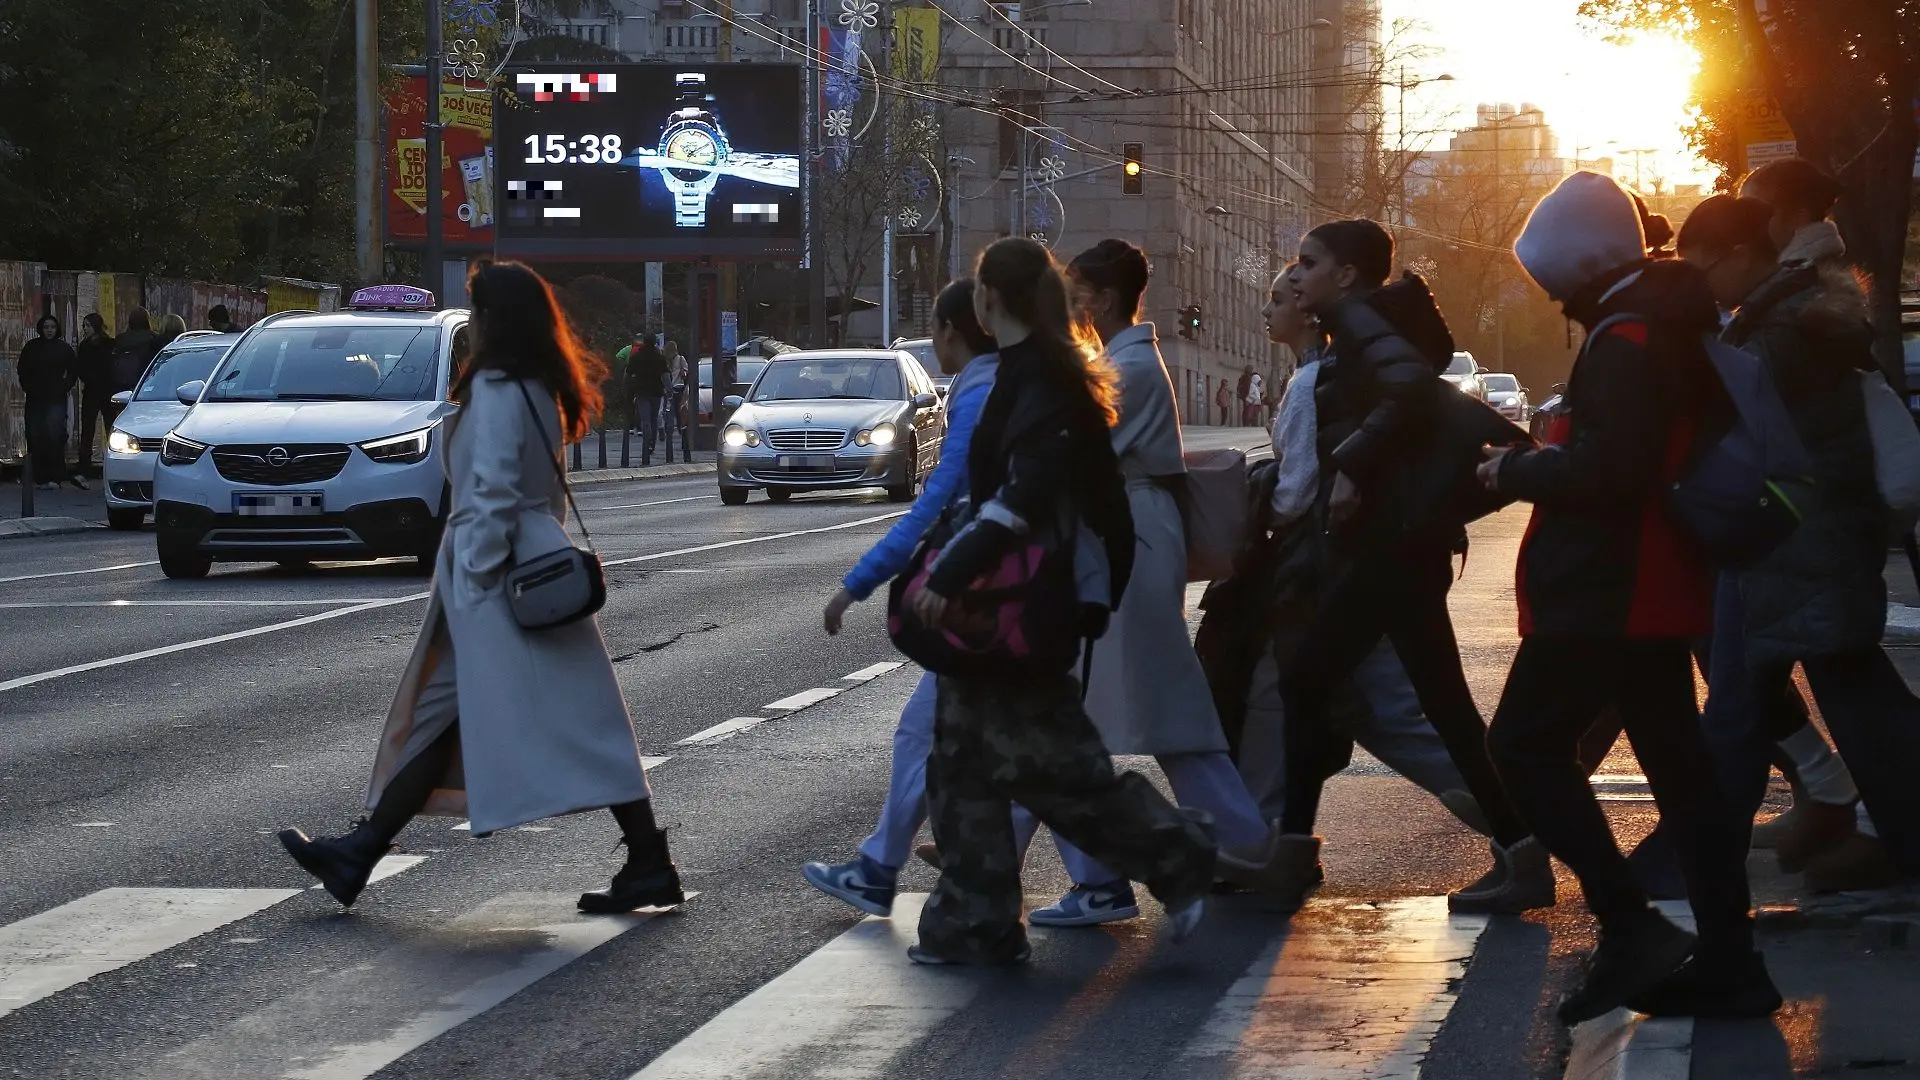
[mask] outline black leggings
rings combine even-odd
[[[1358,559],[1338,570],[1321,599],[1315,619],[1282,679],[1287,776],[1281,827],[1289,834],[1313,833],[1328,760],[1336,755],[1328,743],[1341,737],[1330,726],[1330,704],[1335,693],[1385,635],[1394,645],[1426,714],[1492,826],[1496,842],[1508,847],[1531,833],[1511,804],[1487,753],[1485,726],[1465,679],[1446,601],[1452,578],[1451,555],[1442,551],[1400,558],[1377,556]]]

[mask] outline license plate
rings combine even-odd
[[[783,469],[831,471],[834,467],[835,461],[834,455],[780,455],[777,459],[778,467]]]
[[[276,492],[270,493],[236,492],[232,494],[233,514],[240,516],[295,516],[318,515],[323,513],[323,494],[318,492]]]

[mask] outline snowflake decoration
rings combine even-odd
[[[1236,263],[1235,275],[1242,281],[1251,285],[1264,285],[1270,278],[1270,270],[1265,252],[1250,249],[1242,253]]]
[[[445,59],[447,74],[455,78],[468,79],[481,79],[487,65],[487,59],[477,39],[456,39],[450,43]]]
[[[834,109],[827,112],[822,121],[825,134],[831,138],[847,138],[850,134],[853,121],[850,109]]]
[[[1038,164],[1039,175],[1042,180],[1049,183],[1057,182],[1064,177],[1066,164],[1063,159],[1053,156],[1047,156],[1042,158]]]
[[[916,208],[908,207],[900,211],[895,218],[901,228],[909,230],[915,229],[920,225],[922,218],[920,211]]]
[[[1038,230],[1033,230],[1028,233],[1028,239],[1040,244],[1050,246],[1051,240],[1046,232]]]
[[[446,15],[449,21],[471,33],[483,27],[491,27],[499,21],[498,0],[446,0]]]
[[[1407,268],[1417,274],[1430,283],[1437,277],[1439,270],[1439,264],[1432,257],[1423,255],[1415,258],[1409,262]]]
[[[842,0],[840,12],[837,17],[838,22],[857,33],[875,28],[879,21],[879,4],[874,0]]]
[[[905,176],[904,180],[909,197],[914,201],[923,201],[929,198],[933,193],[933,179],[917,166],[910,169]]]

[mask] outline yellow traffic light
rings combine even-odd
[[[1122,150],[1123,164],[1123,194],[1131,196],[1143,195],[1143,145],[1139,143],[1125,143]]]
[[[1126,162],[1125,171],[1128,176],[1138,176],[1141,172],[1141,164],[1136,161]]]

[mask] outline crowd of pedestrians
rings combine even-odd
[[[1586,333],[1559,412],[1541,443],[1443,382],[1455,346],[1444,315],[1417,274],[1394,275],[1394,241],[1378,222],[1336,220],[1313,229],[1271,289],[1266,330],[1301,359],[1274,412],[1271,462],[1247,471],[1248,525],[1231,574],[1209,584],[1197,641],[1185,622],[1196,505],[1171,382],[1144,305],[1151,269],[1138,246],[1107,239],[1063,265],[1035,241],[998,240],[933,305],[934,351],[951,385],[945,455],[914,506],[847,574],[823,613],[826,633],[884,587],[892,640],[925,670],[894,732],[891,784],[876,828],[847,862],[806,864],[806,881],[866,913],[887,917],[922,822],[936,841],[917,853],[941,870],[908,956],[923,965],[1007,965],[1031,956],[1024,925],[1090,926],[1139,916],[1138,882],[1163,906],[1174,941],[1194,934],[1212,891],[1256,890],[1295,912],[1325,880],[1317,818],[1322,787],[1361,744],[1489,839],[1491,867],[1448,897],[1453,911],[1514,915],[1556,903],[1552,856],[1569,867],[1601,929],[1592,962],[1559,1016],[1573,1024],[1625,1005],[1655,1015],[1766,1016],[1782,1004],[1755,942],[1745,863],[1750,842],[1769,843],[1818,885],[1890,881],[1920,869],[1920,706],[1882,652],[1886,539],[1920,507],[1897,505],[1878,477],[1870,340],[1860,283],[1841,266],[1830,179],[1792,161],[1700,206],[1678,234],[1611,178],[1576,172],[1537,205],[1514,247],[1520,266]],[[556,630],[529,623],[508,577],[570,550],[557,445],[585,433],[600,408],[599,377],[536,274],[492,263],[472,276],[474,356],[454,386],[464,410],[449,439],[455,493],[429,611],[387,722],[361,824],[337,840],[281,834],[291,854],[349,905],[400,827],[422,810],[467,814],[479,835],[556,813],[610,807],[630,851],[609,889],[580,897],[590,913],[678,903],[682,895],[590,602]],[[1515,572],[1520,645],[1490,725],[1469,693],[1447,603],[1471,521],[1517,501],[1532,505]],[[1624,730],[1653,791],[1665,840],[1643,860],[1623,855],[1589,784],[1594,753]],[[1074,886],[1022,920],[1021,866],[1039,825],[1052,829]],[[642,338],[626,357],[651,453],[678,356]],[[1790,441],[1806,467],[1744,503],[1724,463],[1768,438]],[[1684,931],[1651,906],[1646,864],[1669,859],[1698,923]],[[1711,526],[1784,505],[1792,521],[1735,552]],[[1753,829],[1770,763],[1793,777],[1797,803],[1784,822]],[[1114,764],[1113,754],[1155,756],[1173,794]],[[1790,678],[1802,666],[1834,746],[1812,725]],[[1766,400],[1791,422],[1767,432],[1754,403]],[[1695,704],[1695,664],[1709,680],[1705,718]],[[1249,378],[1240,399],[1250,409],[1268,392]],[[54,325],[35,358],[60,350]]]

